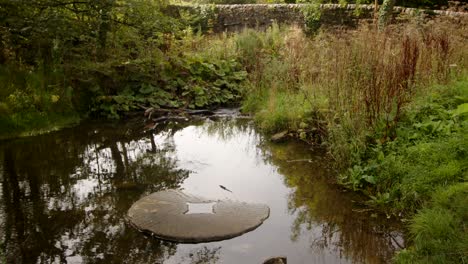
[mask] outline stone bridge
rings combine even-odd
[[[213,14],[211,26],[214,32],[235,31],[241,30],[244,28],[265,28],[269,26],[274,22],[281,24],[294,24],[302,27],[306,24],[308,17],[304,16],[304,12],[311,5],[301,4],[240,4],[236,5],[211,5],[189,6],[172,6],[175,10],[186,9],[198,10],[201,14],[207,14],[211,12]],[[315,22],[319,25],[327,27],[355,27],[360,24],[365,23],[372,23],[374,16],[374,5],[359,5],[349,4],[345,5],[333,4],[320,4],[319,18]],[[425,19],[437,19],[448,20],[468,25],[468,13],[464,12],[457,12],[438,10],[425,10],[412,8],[394,7],[394,22],[400,22],[408,21],[412,17],[419,17]]]

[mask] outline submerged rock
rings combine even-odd
[[[285,257],[272,257],[274,258],[270,258],[264,262],[262,263],[265,264],[287,264],[287,258]]]
[[[154,193],[141,199],[131,206],[128,212],[128,217],[130,221],[135,227],[144,232],[147,232],[159,238],[172,241],[188,243],[194,243],[216,241],[232,238],[243,234],[254,229],[263,223],[263,221],[269,217],[269,207],[261,204],[253,204],[231,201],[215,201],[187,194],[177,190],[167,190]],[[189,204],[209,204],[213,204],[210,211],[203,213],[189,213]]]

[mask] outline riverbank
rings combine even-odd
[[[410,245],[396,256],[397,263],[459,263],[466,258],[468,236],[463,226],[466,220],[468,189],[466,174],[468,170],[467,106],[468,82],[464,60],[467,56],[466,41],[460,31],[447,37],[441,29],[419,29],[408,27],[404,30],[388,31],[384,33],[362,30],[338,37],[326,34],[317,36],[311,41],[306,39],[300,31],[291,30],[284,34],[274,28],[263,35],[246,31],[239,42],[250,43],[249,49],[258,60],[250,69],[250,89],[244,102],[243,110],[253,113],[258,126],[271,133],[283,131],[290,136],[297,137],[309,143],[326,146],[335,162],[334,168],[341,174],[338,180],[343,186],[365,194],[369,197],[368,205],[389,216],[393,215],[408,223]]]

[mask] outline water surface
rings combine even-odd
[[[215,121],[209,120],[164,126],[153,132],[145,132],[139,120],[116,124],[87,124],[47,135],[0,142],[0,247],[5,263],[261,263],[269,257],[282,255],[288,257],[288,263],[387,263],[403,243],[400,226],[384,217],[374,217],[360,209],[361,197],[344,191],[333,183],[333,173],[323,152],[297,142],[274,144],[266,141],[248,120],[223,118]],[[140,233],[127,224],[124,217],[131,205],[143,196],[169,188],[176,188],[211,199],[228,199],[267,204],[270,208],[270,217],[258,228],[241,236],[220,242],[196,244],[181,244],[163,241]],[[222,189],[218,185],[226,186],[232,193]]]

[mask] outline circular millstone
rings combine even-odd
[[[215,201],[186,194],[180,191],[174,190],[168,190],[154,193],[139,200],[129,209],[128,214],[130,222],[140,230],[145,232],[149,232],[159,238],[172,241],[188,243],[194,243],[224,240],[238,236],[254,229],[263,223],[263,221],[269,217],[269,207],[265,205],[230,201]],[[212,209],[205,213],[189,213],[189,204],[209,204],[213,204]]]

